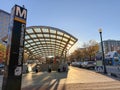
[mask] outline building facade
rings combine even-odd
[[[4,43],[2,41],[2,37],[3,39],[6,35],[7,36],[9,25],[10,18],[10,14],[2,10],[0,10],[0,63],[4,61],[5,57],[5,53],[6,49]]]
[[[105,40],[104,42],[103,40],[103,44],[104,52],[105,54],[111,51],[116,51],[120,50],[120,40]],[[100,46],[99,51],[101,51],[101,43],[99,43],[99,48]]]
[[[10,14],[2,10],[0,10],[0,39],[0,43],[2,43],[2,40],[1,39],[5,37],[6,36],[8,31],[10,18]]]

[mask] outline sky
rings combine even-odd
[[[120,0],[0,0],[1,6],[0,4],[0,9],[1,9],[10,13],[11,9],[15,4],[20,5],[20,6],[25,5],[25,7],[28,11],[27,18],[27,27],[30,26],[34,26],[38,25],[55,27],[63,30],[69,33],[74,36],[78,39],[78,41],[74,47],[74,48],[77,47],[77,48],[82,47],[82,46],[84,42],[88,42],[90,40],[94,40],[98,42],[100,42],[100,38],[98,30],[100,29],[98,28],[102,28],[102,32],[103,40],[107,40],[109,39],[116,40],[120,40]]]

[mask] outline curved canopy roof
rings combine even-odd
[[[66,32],[60,29],[52,27],[46,26],[31,26],[26,28],[25,37],[25,51],[29,54],[34,56],[37,57],[46,56],[44,57],[51,56],[61,56],[65,54],[77,41],[77,39],[73,36]]]

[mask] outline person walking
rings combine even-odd
[[[48,71],[50,74],[51,70],[51,65],[49,65],[48,67]]]

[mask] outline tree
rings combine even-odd
[[[77,50],[75,50],[73,54],[74,54],[75,59],[78,61],[80,61],[81,57],[81,52],[78,48]]]
[[[90,60],[94,59],[95,57],[95,55],[98,51],[99,47],[98,43],[94,40],[90,40],[88,43],[84,43],[83,46],[83,48],[76,49],[73,53],[71,53],[70,57],[69,55],[69,60],[72,61],[76,60],[77,61]]]
[[[84,43],[83,46],[83,56],[84,60],[88,58],[88,57],[89,51],[88,53],[89,44],[88,43]]]
[[[6,56],[6,49],[5,45],[1,44],[0,45],[0,62],[3,62],[5,60]]]
[[[98,52],[99,47],[98,43],[94,40],[90,40],[88,44],[84,45],[86,51],[84,52],[87,56],[89,59],[90,60],[92,60],[95,56],[96,52]],[[88,47],[85,47],[86,46]]]

